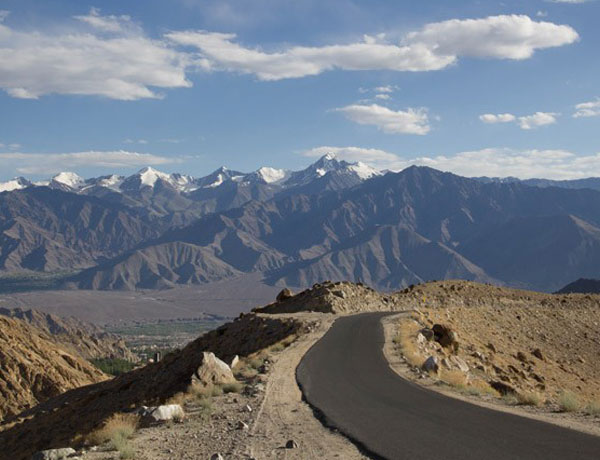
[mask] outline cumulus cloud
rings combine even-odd
[[[508,113],[502,114],[484,114],[479,117],[482,122],[489,124],[503,123],[507,123],[515,121],[516,119],[515,115]]]
[[[330,152],[350,161],[362,161],[379,168],[399,171],[413,165],[429,167],[469,177],[489,176],[494,177],[543,178],[562,180],[584,178],[592,176],[600,176],[600,153],[588,155],[578,155],[565,150],[539,150],[535,149],[525,150],[518,150],[506,148],[488,148],[480,150],[463,152],[447,156],[442,155],[407,158],[382,150],[356,147],[337,147],[325,146],[314,148],[302,153],[306,156],[318,156]]]
[[[256,47],[246,47],[236,42],[237,35],[195,30],[170,32],[166,37],[175,43],[196,48],[199,54],[199,65],[204,69],[223,70],[255,75],[262,80],[276,80],[309,76],[335,69],[354,70],[430,71],[442,69],[454,63],[461,57],[512,59],[525,59],[531,57],[536,50],[566,45],[578,40],[578,33],[571,26],[535,21],[524,15],[503,15],[480,19],[452,20],[429,24],[418,31],[409,33],[398,44],[386,42],[384,35],[372,36],[365,35],[362,42],[316,47],[294,46],[268,52]]]
[[[537,112],[531,115],[518,117],[519,125],[523,130],[529,130],[541,126],[553,124],[557,122],[558,113],[542,112]]]
[[[182,160],[175,158],[171,158],[145,153],[141,153],[119,150],[117,151],[88,151],[68,153],[36,153],[4,152],[0,153],[0,161],[7,170],[12,168],[20,174],[51,174],[67,169],[87,167],[124,168],[140,167],[148,165],[152,166],[179,162]]]
[[[600,116],[600,98],[598,98],[594,101],[586,102],[575,105],[576,111],[573,115],[574,118],[591,117]]]
[[[426,110],[422,108],[416,109],[410,108],[405,111],[396,111],[376,104],[366,105],[355,104],[344,107],[335,109],[334,110],[343,114],[350,120],[362,125],[370,125],[375,126],[383,132],[391,134],[410,134],[425,135],[430,131],[429,118]]]
[[[34,99],[47,94],[95,95],[122,100],[131,100],[160,97],[155,88],[171,88],[188,87],[192,84],[186,79],[185,70],[189,62],[187,55],[168,46],[164,41],[149,38],[126,17],[100,16],[98,10],[91,10],[89,15],[76,17],[83,25],[78,29],[61,32],[20,31],[13,29],[0,22],[0,87],[13,97]]]

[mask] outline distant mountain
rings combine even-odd
[[[538,187],[555,187],[571,189],[582,189],[586,188],[600,191],[600,178],[593,177],[581,179],[567,180],[532,179],[520,179],[513,177],[499,178],[479,177],[475,179],[485,183],[489,183],[493,182],[500,183],[512,183],[519,182],[528,185]]]
[[[590,294],[600,294],[600,279],[589,279],[581,278],[565,286],[556,292],[558,294],[579,293]]]
[[[519,183],[485,183],[422,167],[412,167],[400,172],[373,177],[352,187],[306,194],[300,192],[276,194],[271,199],[250,201],[236,209],[207,215],[188,226],[167,231],[155,241],[150,241],[112,261],[87,270],[71,281],[78,287],[105,289],[130,289],[154,287],[234,276],[239,272],[261,272],[272,283],[306,286],[324,279],[364,281],[375,287],[394,289],[431,279],[458,278],[552,291],[577,276],[600,276],[600,266],[593,261],[600,260],[600,193],[592,190],[572,190],[532,187]]]

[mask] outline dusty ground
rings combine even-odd
[[[384,351],[393,369],[401,376],[433,390],[496,410],[505,411],[575,429],[600,436],[600,413],[589,410],[589,403],[596,401],[600,390],[600,380],[596,377],[600,364],[596,361],[580,362],[579,357],[599,352],[596,332],[587,331],[588,341],[575,345],[571,337],[576,331],[584,337],[586,332],[580,329],[589,322],[589,327],[593,329],[594,319],[599,313],[598,309],[570,311],[543,310],[528,312],[519,308],[509,311],[498,311],[493,308],[478,307],[474,309],[457,307],[448,309],[422,309],[388,317],[384,321],[386,340]],[[432,326],[435,323],[450,324],[457,333],[460,346],[456,355],[468,364],[470,370],[466,373],[440,365],[441,373],[436,376],[421,371],[415,363],[415,357],[405,358],[405,346],[399,338],[401,331],[418,331],[421,326]],[[472,388],[471,382],[504,380],[519,392],[541,396],[540,406],[519,402],[518,395],[508,396]],[[448,357],[453,354],[434,346],[418,347],[414,332],[416,354],[422,362],[429,356]],[[580,407],[572,412],[565,412],[559,405],[560,395],[563,390],[571,391],[577,397]],[[516,356],[519,350],[529,351],[531,347],[543,350],[544,361],[527,354],[528,362],[523,364]],[[533,372],[546,382],[543,390],[539,381],[528,377]],[[535,333],[547,336],[541,345],[537,345]],[[487,343],[492,343],[497,353],[491,353]],[[464,373],[465,380],[461,382],[456,377]],[[444,375],[450,375],[449,383],[444,382]]]
[[[287,315],[312,324],[309,332],[301,336],[284,350],[272,350],[268,351],[269,370],[264,374],[259,374],[248,386],[249,394],[229,394],[212,397],[212,410],[207,410],[194,398],[185,402],[186,419],[181,423],[173,423],[156,427],[139,429],[129,443],[135,452],[135,459],[144,460],[182,459],[209,459],[214,453],[221,453],[225,459],[367,459],[346,438],[327,429],[315,418],[311,409],[303,400],[295,378],[295,370],[303,355],[328,329],[335,319],[334,315],[314,313],[303,314]],[[111,449],[109,445],[102,445],[94,452],[87,451],[84,458],[95,460],[119,459],[119,453]],[[295,441],[299,447],[292,449],[285,449],[286,443],[291,440]],[[248,429],[238,429],[239,421],[248,424]]]

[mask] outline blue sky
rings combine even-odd
[[[322,1],[282,0],[184,0],[104,1],[87,4],[79,0],[4,0],[0,7],[0,181],[19,175],[40,179],[66,169],[87,177],[113,172],[129,174],[146,165],[201,176],[223,165],[249,172],[261,166],[298,169],[329,150],[351,161],[362,160],[377,167],[397,170],[412,164],[422,164],[470,176],[481,175],[564,178],[600,176],[598,57],[600,1],[436,1],[420,2],[337,0]]]

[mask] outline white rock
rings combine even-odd
[[[36,453],[32,456],[32,460],[60,460],[65,459],[71,455],[75,454],[77,452],[73,449],[69,447],[67,448],[52,449],[41,451]]]
[[[183,409],[180,405],[176,404],[170,405],[162,405],[157,407],[150,412],[149,415],[154,421],[166,421],[176,419],[183,419],[185,416]]]
[[[219,453],[214,453],[210,458],[210,460],[224,460],[224,457]]]
[[[240,362],[239,357],[237,354],[232,360],[230,366],[231,369],[234,369],[239,363]]]
[[[233,383],[237,382],[229,365],[219,359],[211,352],[203,352],[203,358],[202,365],[197,370],[195,374],[199,381],[205,385],[214,384],[221,385],[219,384]]]
[[[418,345],[423,345],[425,344],[427,340],[424,335],[420,332],[419,332],[416,340]]]
[[[459,357],[454,355],[449,358],[451,363],[453,364],[459,369],[463,372],[467,372],[469,371],[469,367],[467,363],[462,359]]]

